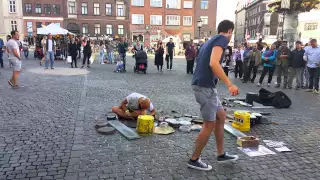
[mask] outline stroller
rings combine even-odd
[[[147,66],[148,62],[147,57],[147,53],[145,51],[141,50],[139,51],[137,51],[135,55],[136,63],[134,67],[134,73],[144,72],[142,73],[146,74],[147,70]]]

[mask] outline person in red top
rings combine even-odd
[[[194,62],[197,55],[197,52],[195,44],[194,45],[193,40],[191,40],[190,43],[186,49],[185,54],[186,59],[187,63],[187,74],[191,74],[191,75],[193,74]]]

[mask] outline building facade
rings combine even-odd
[[[130,40],[134,41],[138,40],[143,42],[145,46],[150,46],[156,43],[158,39],[163,39],[169,36],[173,36],[180,40],[181,42],[185,41],[189,41],[194,38],[194,1],[192,0],[131,0],[130,5],[130,28],[131,32],[130,36]]]
[[[1,8],[0,15],[0,22],[1,26],[0,31],[0,37],[4,40],[6,40],[6,36],[9,35],[12,30],[18,30],[20,33],[20,38],[22,41],[23,37],[23,29],[24,31],[23,23],[22,4],[21,0],[4,0],[0,1],[0,10]]]
[[[245,22],[247,35],[249,35],[250,39],[258,39],[263,36],[264,20],[264,15],[267,11],[267,4],[263,1],[265,0],[256,0],[258,1],[254,1],[246,6],[246,20]]]
[[[234,39],[234,43],[235,47],[237,47],[242,44],[241,43],[245,42],[246,35],[245,28],[246,10],[245,8],[247,5],[246,1],[238,1],[237,6],[235,13],[235,22]]]
[[[64,16],[64,25],[66,29],[78,35],[84,35],[88,36],[92,39],[96,38],[99,39],[103,39],[108,36],[113,38],[124,37],[128,38],[129,30],[129,17],[128,0],[87,0],[88,1],[80,0],[64,0],[66,4],[65,5],[66,9]]]
[[[195,0],[194,3],[194,12],[194,20],[195,28],[194,33],[195,31],[195,37],[200,38],[202,38],[212,36],[216,34],[216,27],[217,7],[217,0]],[[198,21],[201,20],[201,25],[199,29],[198,25]]]
[[[302,12],[299,16],[299,32],[300,38],[303,43],[308,43],[310,38],[317,39],[319,45],[320,39],[320,10],[312,10],[314,11],[303,13]]]
[[[65,0],[57,0],[53,1],[49,0],[43,0],[39,1],[35,0],[22,0],[23,23],[25,40],[29,42],[29,44],[34,45],[35,37],[37,34],[37,28],[41,28],[44,25],[48,25],[52,23],[54,23],[61,27],[64,27],[63,20],[63,14],[65,10],[64,1]]]

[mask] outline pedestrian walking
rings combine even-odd
[[[301,88],[305,89],[308,89],[309,87],[309,75],[308,68],[306,65],[305,68],[302,73],[302,77],[301,80],[303,87]],[[309,48],[311,47],[311,38],[308,43],[305,44],[304,49],[305,51]]]
[[[243,48],[243,52],[240,53],[242,53],[243,63],[243,75],[245,75],[248,73],[249,67],[249,53],[251,49],[248,47],[247,43],[244,43]],[[244,76],[243,76],[243,80],[242,82],[246,83],[245,79],[244,81]]]
[[[78,47],[78,43],[74,40],[76,39],[72,38],[71,41],[68,46],[69,47],[68,52],[70,57],[71,55],[72,60],[71,64],[71,68],[76,67],[74,68],[78,68],[77,65],[77,59]]]
[[[262,56],[262,62],[264,63],[263,66],[264,66],[263,71],[260,77],[259,82],[257,85],[259,87],[260,87],[263,81],[266,74],[268,73],[268,87],[270,87],[273,75],[276,65],[276,57],[277,53],[276,46],[277,45],[273,44],[270,49],[265,51]]]
[[[233,58],[236,64],[235,65],[235,78],[242,78],[243,64],[242,59],[243,61],[241,54],[241,47],[239,47],[235,52],[234,56]]]
[[[288,88],[291,89],[292,89],[292,84],[294,76],[296,77],[296,89],[298,89],[302,87],[302,83],[301,79],[302,75],[301,74],[305,67],[306,62],[305,62],[303,58],[305,51],[306,50],[302,49],[302,45],[301,41],[296,41],[295,46],[296,44],[296,49],[294,49],[289,57],[289,67],[290,71],[288,83]]]
[[[84,67],[87,61],[87,67],[90,68],[90,60],[92,53],[92,49],[90,40],[86,37],[82,43],[83,49],[83,63],[81,68],[85,68]]]
[[[29,45],[25,44],[24,46],[23,44],[23,50],[25,58],[26,59],[28,59],[29,51]]]
[[[244,77],[243,83],[247,83],[245,82],[250,81],[253,83],[254,83],[256,76],[258,68],[261,62],[261,53],[258,48],[259,44],[258,43],[251,49],[248,54],[249,60],[249,64],[247,73],[244,76]],[[252,79],[251,76],[251,72],[253,72]]]
[[[8,54],[9,56],[9,61],[13,68],[13,74],[10,80],[8,80],[8,83],[14,88],[19,88],[18,78],[21,71],[22,62],[21,61],[21,53],[18,42],[19,38],[19,32],[15,30],[14,29],[11,33],[12,38],[8,41],[6,45]]]
[[[100,64],[105,64],[104,61],[105,53],[106,51],[106,47],[103,41],[100,41],[99,49],[100,57]]]
[[[77,59],[81,59],[81,49],[82,45],[81,40],[80,38],[77,38],[77,41],[76,41],[78,49],[78,55]]]
[[[277,85],[274,87],[278,88],[280,87],[282,80],[282,75],[283,77],[283,87],[284,89],[287,88],[288,84],[288,70],[289,60],[288,60],[291,53],[290,49],[287,46],[287,42],[282,42],[282,44],[280,48],[277,53]]]
[[[160,71],[160,73],[164,72],[162,71],[163,67],[163,61],[164,49],[163,44],[161,40],[159,40],[156,46],[155,51],[155,65],[157,66],[158,74]]]
[[[46,36],[43,36],[42,40],[41,41],[41,46],[42,50],[41,48],[42,52],[42,57],[40,61],[40,66],[42,66],[43,62],[45,62],[47,52],[46,54],[46,46],[47,40]],[[40,53],[38,56],[40,57]]]
[[[46,41],[45,48],[46,54],[45,69],[48,69],[49,65],[50,62],[50,64],[51,69],[54,69],[54,56],[56,53],[56,42],[53,40],[51,32],[50,34],[49,32],[48,37]]]
[[[175,45],[172,38],[170,38],[170,40],[166,45],[166,54],[168,57],[166,58],[167,64],[167,70],[172,70],[172,66],[174,53]]]
[[[197,52],[195,44],[194,45],[193,40],[191,40],[189,45],[188,46],[185,51],[185,55],[187,63],[187,68],[186,66],[187,74],[191,74],[192,76],[193,72],[195,59],[197,56]]]
[[[311,43],[311,47],[306,49],[304,56],[304,60],[306,60],[309,74],[309,89],[306,91],[311,92],[313,92],[312,91],[317,94],[320,94],[319,87],[320,66],[320,48],[318,44],[316,39],[312,39],[310,43]]]
[[[109,64],[112,64],[113,62],[113,55],[114,57],[113,52],[114,48],[112,43],[110,42],[112,41],[107,41],[107,46],[106,44],[107,52],[107,57]]]
[[[122,37],[121,36],[120,41],[118,45],[118,52],[120,57],[123,62],[123,69],[125,73],[126,70],[126,54],[128,47],[128,43],[126,42],[125,41],[124,37]]]
[[[3,52],[4,42],[2,38],[0,38],[0,64],[1,68],[4,68],[3,57]]]
[[[234,24],[228,20],[221,21],[218,26],[218,35],[212,38],[203,45],[199,54],[199,57],[192,81],[192,88],[197,102],[199,103],[202,116],[204,121],[203,126],[197,138],[195,145],[195,149],[190,160],[188,162],[189,167],[199,170],[208,171],[212,169],[212,167],[201,160],[200,156],[203,149],[206,145],[212,132],[214,131],[216,140],[217,158],[217,162],[226,162],[238,160],[238,155],[231,155],[225,152],[223,143],[224,139],[224,126],[226,114],[220,102],[214,79],[220,79],[225,83],[232,96],[238,95],[239,91],[237,87],[233,84],[223,71],[223,69],[220,64],[220,61],[223,57],[223,52],[227,47],[233,34]]]
[[[222,61],[222,66],[224,71],[227,76],[228,76],[229,68],[231,63],[232,57],[232,48],[229,46],[225,49],[224,54]]]

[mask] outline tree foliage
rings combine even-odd
[[[291,0],[290,3],[290,8],[288,11],[290,12],[295,11],[304,12],[308,12],[313,9],[320,9],[320,0]],[[268,5],[270,13],[271,12],[280,12],[284,9],[281,9],[281,0],[275,0]]]

